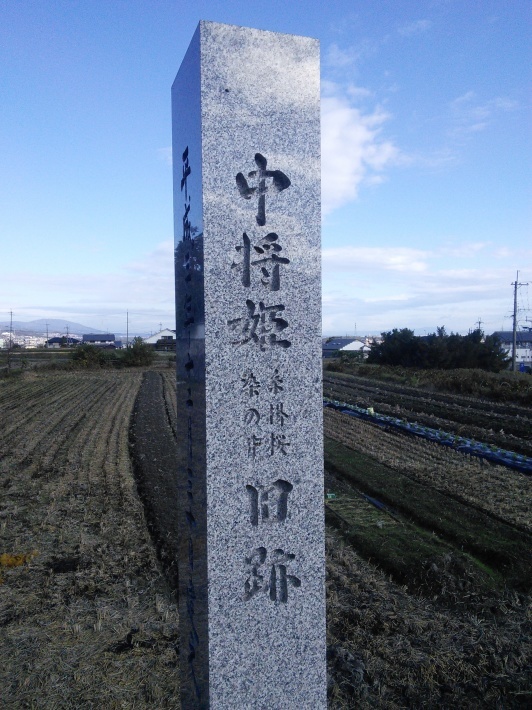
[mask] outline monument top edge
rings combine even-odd
[[[228,23],[224,23],[207,20],[200,20],[196,28],[195,33],[199,28],[200,32],[202,27],[216,27],[256,32],[274,35],[283,35],[289,37],[299,38],[309,40],[309,39],[319,43],[319,39],[305,35],[299,35],[292,33],[284,32],[280,32],[272,30],[261,29],[256,27],[250,27]]]

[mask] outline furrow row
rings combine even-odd
[[[356,419],[327,408],[324,413],[324,427],[325,435],[369,456],[392,468],[405,473],[422,482],[428,483],[438,491],[448,494],[488,512],[493,516],[527,530],[532,530],[531,510],[532,496],[532,479],[517,472],[510,472],[503,467],[490,465],[480,460],[423,440],[407,437],[395,432],[388,432],[367,422]]]

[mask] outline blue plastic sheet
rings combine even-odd
[[[345,414],[369,421],[377,425],[395,428],[454,449],[463,453],[482,458],[527,474],[532,473],[532,458],[480,442],[462,437],[397,418],[372,412],[371,413],[366,409],[324,397],[324,407],[332,408]]]

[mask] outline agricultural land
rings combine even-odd
[[[177,612],[175,594],[175,535],[172,511],[177,493],[170,471],[175,454],[176,409],[174,376],[171,369],[161,366],[148,369],[78,371],[30,370],[0,382],[0,707],[14,708],[179,708]],[[329,708],[526,708],[532,703],[530,590],[532,535],[532,479],[527,474],[328,408],[324,409],[327,570],[328,686]],[[531,407],[525,400],[494,401],[470,392],[456,394],[368,376],[367,372],[324,372],[324,394],[329,398],[490,443],[530,457],[532,453]]]

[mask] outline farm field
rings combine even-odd
[[[0,380],[0,620],[0,706],[12,708],[179,708],[177,668],[177,611],[172,589],[171,540],[160,544],[169,511],[157,502],[172,501],[173,491],[166,461],[175,445],[175,384],[172,369],[147,371],[27,372],[17,379]],[[530,479],[516,472],[492,466],[451,451],[408,438],[331,411],[325,411],[326,489],[336,497],[327,500],[327,611],[330,708],[526,708],[531,702],[529,576],[530,554]]]
[[[388,700],[383,700],[383,707],[528,707],[531,701],[532,678],[525,657],[530,654],[530,591],[532,584],[532,477],[413,436],[327,408],[324,412],[325,453],[326,519],[346,543],[345,554],[355,555],[357,567],[366,564],[375,576],[376,568],[390,575],[386,589],[391,593],[393,580],[401,590],[401,622],[396,626],[396,605],[378,625],[379,634],[368,634],[357,655],[365,661],[361,648],[375,648],[367,662],[378,663],[386,656],[384,649],[377,649],[380,634],[394,639],[399,651],[416,648],[420,653],[410,688],[399,698],[387,684]],[[531,410],[448,394],[438,394],[339,373],[324,373],[325,396],[413,421],[445,427],[446,431],[470,436],[474,430],[480,440],[486,440],[483,426],[491,423],[491,438],[501,426],[516,450],[529,451]],[[419,631],[414,635],[400,623],[416,624],[425,618],[432,629],[430,640]],[[350,639],[363,634],[360,611],[351,611],[347,617],[357,619],[345,636]],[[422,679],[413,680],[425,663],[434,675],[432,692]],[[482,636],[473,641],[475,624],[482,628]],[[330,558],[336,554],[336,546],[329,551]],[[468,640],[456,641],[463,632]],[[361,700],[355,689],[352,699]],[[510,654],[499,654],[503,646]],[[392,660],[390,673],[397,671]]]
[[[326,370],[324,374],[324,396],[363,407],[372,407],[379,413],[417,422],[429,427],[472,438],[532,457],[532,407],[508,402],[496,402],[472,396],[442,393],[396,383],[381,381],[347,373],[339,373]]]
[[[0,645],[0,706],[6,708],[175,708],[177,695],[177,612],[170,588],[160,569],[133,478],[128,449],[128,424],[142,378],[141,372],[28,373],[21,378],[0,381]]]

